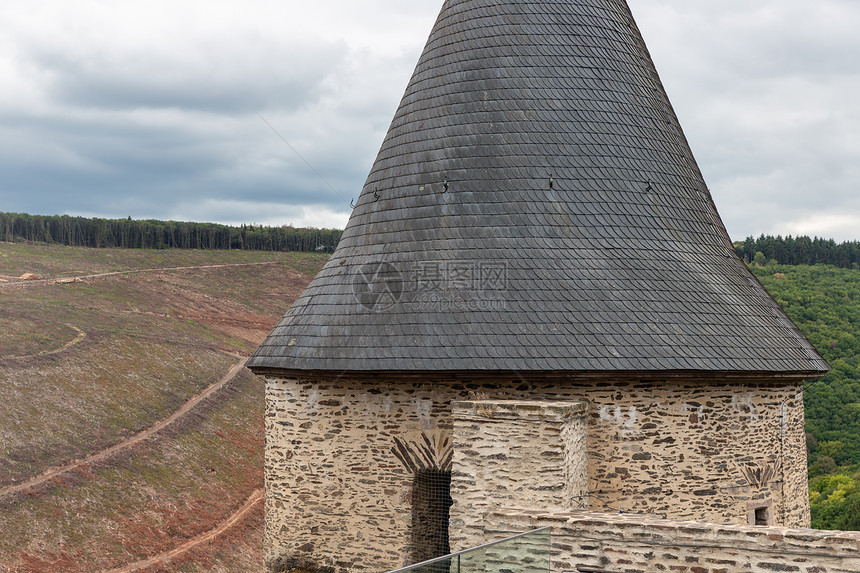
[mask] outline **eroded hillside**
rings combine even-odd
[[[244,367],[227,373],[252,351],[326,260],[324,255],[230,251],[151,251],[0,244],[0,384],[4,390],[0,408],[0,570],[9,572],[138,570],[143,571],[258,571],[260,567],[263,387]],[[170,560],[152,561],[150,557],[169,556]]]

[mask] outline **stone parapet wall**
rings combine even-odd
[[[458,551],[482,544],[483,516],[489,512],[515,503],[524,507],[538,507],[548,511],[566,511],[579,507],[587,507],[588,492],[586,448],[587,426],[587,404],[583,402],[563,402],[500,400],[454,402],[451,407],[453,422],[453,460],[451,490],[453,502],[450,519],[451,550]]]
[[[553,514],[509,509],[486,515],[484,543],[525,531],[547,526],[552,526],[552,573],[571,572],[640,573],[857,573],[860,569],[860,532],[848,532],[716,524],[696,522],[664,520],[645,516],[579,511]]]

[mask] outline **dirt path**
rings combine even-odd
[[[253,491],[242,507],[223,522],[216,528],[202,535],[192,539],[170,551],[148,559],[104,572],[105,573],[130,573],[156,565],[160,563],[164,563],[202,544],[210,541],[222,534],[240,521],[253,510],[255,506],[263,501],[263,489],[258,489]]]
[[[76,331],[77,334],[75,338],[61,347],[53,350],[44,351],[37,353],[28,355],[4,357],[0,357],[0,361],[7,360],[25,360],[44,356],[53,355],[60,353],[83,341],[87,336],[85,332],[72,324],[64,323],[70,328]]]
[[[266,262],[248,263],[236,263],[190,266],[149,268],[145,269],[127,270],[96,274],[54,278],[46,279],[22,280],[11,282],[0,283],[0,289],[18,287],[42,286],[52,284],[68,284],[82,281],[107,278],[117,276],[152,272],[188,270],[256,266],[284,264],[284,261],[264,261]]]
[[[246,363],[247,358],[242,357],[239,363],[230,368],[226,375],[208,387],[204,391],[192,398],[167,418],[158,422],[152,426],[108,448],[81,459],[74,460],[62,466],[50,468],[41,474],[21,483],[0,488],[0,498],[9,495],[21,492],[41,484],[67,472],[86,465],[103,461],[120,451],[131,447],[147,439],[187,414],[200,403],[220,389],[237,375]]]

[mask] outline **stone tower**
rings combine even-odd
[[[248,366],[267,379],[266,554],[271,571],[297,567],[382,570],[410,563],[442,550],[424,547],[415,524],[423,476],[450,472],[451,401],[466,398],[588,401],[587,495],[566,501],[569,508],[594,506],[729,523],[746,523],[751,513],[791,527],[809,524],[803,429],[802,379],[822,376],[829,368],[736,255],[625,0],[446,0],[337,249],[327,264],[252,357]]]

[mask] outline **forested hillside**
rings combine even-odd
[[[830,364],[833,370],[820,380],[806,383],[805,391],[806,423],[813,524],[815,528],[860,530],[860,412],[860,270],[821,265],[779,265],[771,263],[764,266],[752,265],[753,272]]]
[[[343,231],[334,229],[296,228],[289,226],[276,227],[256,225],[244,225],[238,227],[209,223],[145,220],[88,218],[59,215],[47,216],[0,212],[0,240],[7,242],[29,242],[82,247],[109,248],[113,247],[158,249],[171,248],[221,250],[300,251],[315,251],[332,252]]]

